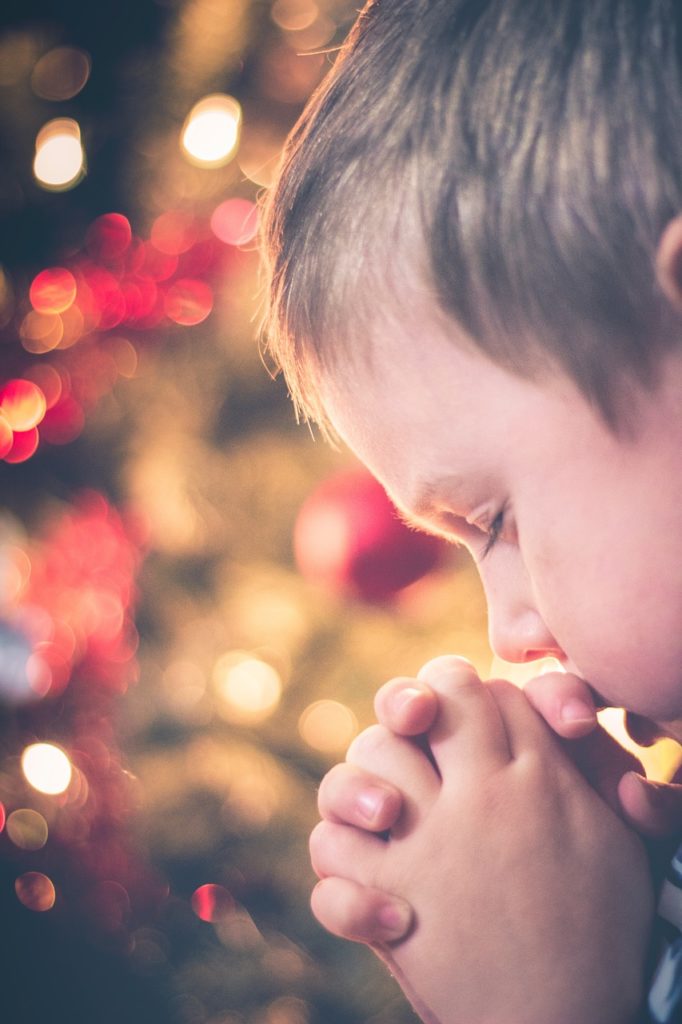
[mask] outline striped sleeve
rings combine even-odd
[[[656,926],[656,940],[659,945],[658,958],[648,995],[646,1013],[643,1024],[682,1024],[682,844],[672,860],[660,893]]]

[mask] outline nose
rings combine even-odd
[[[497,656],[508,662],[523,663],[547,657],[565,660],[565,654],[546,624],[536,604],[531,584],[524,566],[513,549],[509,548],[506,557],[492,558],[478,566],[485,592],[488,610],[488,628],[490,645]]]

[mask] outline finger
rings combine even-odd
[[[318,793],[318,807],[321,817],[329,821],[351,825],[376,832],[381,832],[391,828],[400,816],[402,805],[402,794],[393,786],[356,765],[343,763],[334,766],[323,778]]]
[[[524,688],[524,692],[529,702],[557,734],[568,739],[586,735],[597,726],[596,710],[590,689],[585,682],[573,674],[558,672],[549,672],[531,679]]]
[[[682,829],[682,785],[651,782],[638,772],[629,771],[620,779],[617,789],[621,808],[629,822],[642,834],[662,838],[676,836]]]
[[[383,726],[375,725],[363,731],[352,743],[347,754],[347,762],[359,769],[380,777],[383,781],[396,788],[402,796],[402,810],[399,821],[401,834],[408,832],[424,818],[437,798],[440,787],[440,779],[429,757],[409,738],[397,737]]]
[[[563,749],[592,787],[615,812],[622,816],[622,811],[619,790],[620,781],[625,773],[642,771],[642,765],[634,755],[622,747],[603,727],[600,726],[587,736],[572,740],[562,741]]]
[[[386,842],[370,833],[350,827],[322,820],[314,827],[309,840],[309,850],[311,863],[314,871],[321,878],[332,876],[346,877],[362,884],[369,883],[378,876],[378,871],[386,852]]]
[[[369,944],[392,943],[406,937],[412,926],[413,916],[411,908],[405,901],[376,889],[363,887],[356,882],[344,878],[330,877],[319,882],[313,891],[311,898],[311,907],[314,915],[323,927],[332,933],[345,939]]]
[[[376,695],[374,704],[375,712],[380,723],[397,735],[414,736],[426,733],[432,726],[438,713],[439,708],[437,695],[428,686],[416,679],[401,677],[388,682],[380,688]]]
[[[418,673],[419,680],[429,685],[439,697],[439,715],[427,739],[442,776],[444,768],[453,777],[452,768],[456,765],[458,778],[497,769],[510,761],[509,744],[502,719],[493,695],[478,676],[473,666],[464,659],[453,656],[443,656],[428,662]]]
[[[558,741],[547,724],[528,700],[524,691],[509,681],[496,679],[488,681],[487,685],[495,700],[503,720],[512,757],[516,759],[528,751],[538,752],[551,749],[556,752]]]

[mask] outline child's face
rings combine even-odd
[[[322,396],[334,427],[384,485],[400,509],[419,526],[466,544],[476,559],[487,597],[491,643],[498,656],[515,662],[553,655],[588,681],[608,704],[625,707],[662,724],[682,720],[682,357],[667,359],[662,386],[655,395],[637,392],[632,399],[634,437],[615,437],[564,376],[539,384],[512,375],[454,337],[448,338],[425,318],[416,332],[386,328],[373,342],[374,371],[352,370],[324,380]],[[489,527],[503,519],[500,537],[485,554]],[[668,729],[680,736],[679,722]]]

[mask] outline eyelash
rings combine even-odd
[[[503,507],[496,515],[487,528],[487,536],[481,556],[481,561],[489,554],[499,540],[504,527],[505,521],[506,507]]]

